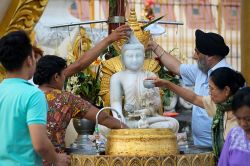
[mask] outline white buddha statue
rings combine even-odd
[[[143,70],[144,56],[144,47],[132,33],[129,41],[123,47],[121,51],[121,55],[123,66],[123,70],[112,75],[110,82],[110,101],[111,107],[115,109],[119,112],[122,117],[122,121],[123,121],[131,128],[169,128],[173,130],[173,132],[178,132],[179,126],[178,121],[173,118],[161,116],[157,113],[161,107],[161,100],[159,90],[160,89],[156,87],[150,88],[144,88],[143,81],[148,77],[152,77],[157,76],[152,72]],[[113,112],[113,116],[117,118],[117,113]],[[123,95],[124,97],[124,107],[123,104]]]

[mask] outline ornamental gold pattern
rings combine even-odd
[[[155,156],[121,156],[99,155],[89,155],[71,154],[71,166],[83,166],[81,165],[88,166],[216,166],[213,153],[208,152],[210,153],[192,154],[175,155]]]
[[[32,31],[35,25],[39,19],[43,12],[48,2],[48,0],[20,0],[12,3],[10,8],[7,13],[8,13],[3,19],[4,27],[2,34],[5,34],[11,31],[22,30],[24,30],[29,33]]]
[[[126,156],[156,156],[171,155],[175,155],[179,154],[176,135],[173,133],[171,129],[163,128],[150,128],[144,129],[124,129],[112,130],[108,133],[107,138],[106,147],[105,151],[107,155],[111,155]]]
[[[74,61],[75,61],[80,57],[87,51],[91,48],[91,45],[92,43],[90,39],[87,35],[85,28],[81,27],[80,27],[79,31],[80,31],[78,36],[76,38],[73,45],[73,51]]]
[[[7,10],[6,14],[3,18],[3,19],[0,23],[1,24],[0,31],[0,36],[2,36],[8,33],[9,32],[19,30],[23,30],[27,32],[27,33],[31,33],[43,12],[48,2],[48,0],[17,0],[15,1],[13,0],[10,5],[8,10]],[[4,68],[0,63],[0,83],[5,77],[6,73]]]

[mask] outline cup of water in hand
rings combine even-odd
[[[154,82],[154,80],[147,80],[147,79],[143,81],[143,83],[144,87],[149,89],[150,88],[154,88],[155,87]]]

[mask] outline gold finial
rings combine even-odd
[[[140,31],[140,26],[137,20],[135,9],[131,9],[130,12],[129,18],[128,19],[128,23],[133,30],[136,31]]]
[[[134,8],[131,8],[130,10],[130,14],[128,19],[128,23],[130,27],[134,32],[135,35],[138,39],[144,46],[146,49],[150,36],[150,32],[148,31],[142,31],[141,27],[137,20],[136,13]],[[119,54],[123,45],[126,41],[127,40],[122,39],[118,41],[113,43],[114,47]]]

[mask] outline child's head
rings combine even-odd
[[[243,128],[246,133],[250,134],[250,87],[246,87],[241,89],[234,95],[232,103],[232,108],[235,115],[237,119],[239,125]]]
[[[32,56],[32,46],[30,42],[30,38],[28,36],[24,31],[13,31],[15,32],[11,32],[4,36],[0,39],[0,61],[4,67],[7,71],[13,71],[21,69],[24,62],[28,56]]]

